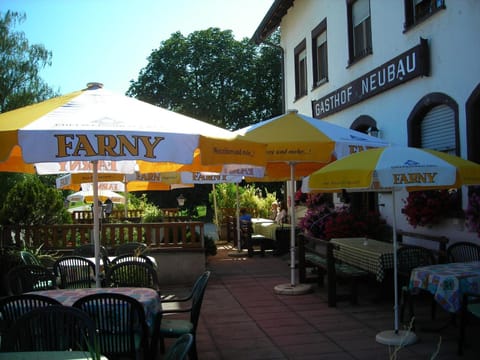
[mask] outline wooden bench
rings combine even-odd
[[[304,283],[310,281],[307,277],[307,269],[314,268],[317,274],[317,282],[320,287],[324,287],[324,277],[327,276],[328,306],[332,308],[336,306],[337,301],[349,300],[353,304],[358,304],[358,284],[359,280],[368,278],[368,272],[351,265],[343,263],[334,257],[333,250],[339,250],[339,245],[331,243],[331,242],[303,234],[297,235],[298,253],[299,281]],[[337,281],[349,282],[350,288],[350,294],[337,294]]]
[[[438,236],[420,233],[412,232],[408,232],[401,230],[397,230],[397,239],[399,243],[404,243],[404,237],[409,237],[415,239],[419,239],[423,241],[430,241],[435,242],[436,248],[429,247],[433,250],[437,259],[436,259],[438,263],[447,263],[447,245],[449,241],[449,238],[445,236]],[[417,245],[423,246],[420,244],[414,244]]]

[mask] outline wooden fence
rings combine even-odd
[[[113,210],[108,219],[109,222],[115,222],[119,220],[127,220],[133,222],[140,222],[143,214],[143,210],[127,210],[126,216],[124,210]],[[72,219],[74,224],[88,224],[93,223],[93,212],[89,210],[77,211],[72,211]]]
[[[138,223],[105,223],[101,225],[100,234],[101,244],[110,249],[127,242],[143,242],[152,249],[169,248],[204,248],[204,222],[189,221],[185,222]],[[12,226],[1,227],[0,242],[1,247],[26,244],[30,247],[37,248],[42,245],[44,250],[67,250],[72,249],[80,245],[92,243],[93,239],[93,228],[91,224],[25,226],[24,227]]]

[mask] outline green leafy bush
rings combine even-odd
[[[6,199],[0,212],[1,223],[5,225],[9,225],[13,224],[22,226],[52,224],[64,224],[72,222],[71,215],[65,210],[63,197],[60,191],[42,183],[38,176],[37,175],[26,176],[24,180],[15,184],[7,194]]]

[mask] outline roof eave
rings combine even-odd
[[[294,0],[275,0],[260,24],[257,28],[254,34],[251,39],[254,43],[259,44],[263,42],[270,34],[276,30],[285,14],[286,14],[289,8],[293,6]]]

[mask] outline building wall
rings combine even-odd
[[[461,154],[466,155],[465,120],[465,104],[472,91],[480,84],[480,67],[477,62],[480,51],[478,36],[480,29],[480,2],[471,0],[446,1],[447,10],[441,10],[422,23],[405,32],[403,26],[405,20],[403,0],[371,0],[371,13],[373,54],[364,58],[348,67],[348,43],[346,5],[346,1],[312,0],[296,0],[281,23],[282,45],[285,51],[286,95],[286,109],[296,109],[305,114],[312,115],[311,102],[341,87],[418,44],[421,37],[427,39],[430,50],[431,62],[430,76],[412,80],[323,119],[349,128],[354,120],[361,115],[368,115],[377,121],[377,127],[382,130],[382,137],[396,143],[407,144],[406,120],[421,97],[434,92],[441,92],[453,98],[459,106],[459,118],[461,146]],[[312,89],[311,32],[325,17],[327,21],[329,81],[316,89]],[[307,42],[308,95],[295,101],[294,49],[305,38]]]
[[[420,43],[420,37],[428,41],[430,60],[430,76],[418,77],[322,119],[342,126],[355,128],[354,121],[363,115],[373,118],[381,132],[381,137],[395,144],[409,145],[408,120],[416,106],[434,93],[439,93],[452,100],[458,107],[458,155],[469,159],[468,131],[480,131],[480,108],[480,68],[479,63],[480,49],[478,35],[480,31],[480,0],[445,0],[446,9],[440,10],[424,21],[404,31],[405,13],[403,0],[370,0],[370,9],[373,53],[348,66],[347,2],[343,0],[296,0],[281,21],[281,45],[285,51],[285,101],[287,109],[296,109],[301,113],[313,116],[312,102],[321,98],[371,71]],[[327,20],[328,59],[328,81],[317,88],[313,87],[311,32],[323,19]],[[464,230],[463,223],[451,222],[433,229],[412,229],[401,214],[397,219],[399,229],[450,235],[451,242],[462,240],[479,241],[476,234]],[[306,42],[308,94],[295,101],[295,66],[294,49],[304,38]],[[391,221],[391,196],[384,194],[379,197],[379,203],[387,205],[380,209],[386,218]],[[467,102],[475,97],[476,109],[468,119]],[[406,196],[405,192],[397,195],[397,214],[401,213],[402,201]],[[463,208],[466,208],[466,191],[463,191]],[[478,137],[470,133],[470,143],[474,142]],[[476,144],[470,144],[470,152],[476,148]]]

